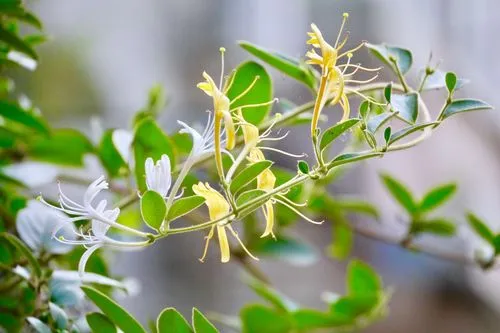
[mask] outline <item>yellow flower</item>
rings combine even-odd
[[[273,190],[275,186],[276,181],[276,177],[270,169],[265,169],[257,178],[257,189],[259,189],[267,192]],[[266,221],[266,225],[265,230],[261,237],[264,237],[270,235],[275,238],[273,231],[274,223],[274,210],[272,201],[268,200],[262,208]],[[251,163],[254,163],[265,160],[265,158],[261,150],[255,147],[250,153],[248,158]]]
[[[227,94],[231,87],[234,80],[235,75],[231,75],[229,82],[223,82],[224,68],[224,48],[220,48],[222,64],[221,77],[218,87],[211,76],[203,71],[203,78],[206,80],[196,85],[209,96],[213,98],[214,112],[214,131],[215,135],[214,140],[214,146],[217,170],[220,177],[223,178],[221,139],[222,134],[221,123],[223,120],[226,134],[226,149],[231,150],[235,147],[236,141],[236,131],[232,114],[237,108],[231,109],[231,105],[244,96],[252,89],[260,76],[256,76],[250,85],[242,92],[231,100],[228,98]],[[256,104],[246,105],[238,107],[240,109],[247,107],[254,107],[272,104],[275,100],[274,99],[268,102]]]
[[[205,198],[205,203],[208,208],[211,221],[221,220],[213,225],[207,236],[203,255],[200,261],[203,261],[207,253],[209,242],[213,236],[216,228],[221,254],[221,262],[228,262],[230,258],[230,249],[226,229],[227,228],[240,244],[244,251],[250,256],[256,260],[259,260],[250,253],[242,242],[237,233],[232,227],[228,216],[230,212],[230,206],[226,199],[221,194],[215,190],[207,183],[200,182],[192,187],[194,193]]]

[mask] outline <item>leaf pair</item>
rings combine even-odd
[[[385,174],[381,176],[384,185],[393,197],[407,212],[411,220],[410,232],[414,234],[427,233],[444,236],[450,236],[454,235],[456,228],[454,224],[441,218],[426,218],[426,215],[442,205],[452,197],[457,188],[455,184],[446,184],[438,186],[426,193],[420,201],[416,200],[415,198],[406,186],[391,176]]]
[[[386,301],[387,297],[377,274],[367,265],[359,261],[352,261],[348,267],[347,282],[347,295],[331,302],[328,311],[322,311],[306,308],[301,308],[274,290],[264,284],[257,282],[251,282],[250,287],[270,305],[253,304],[245,306],[240,313],[242,324],[242,331],[246,333],[261,332],[286,333],[293,331],[308,331],[320,329],[343,328],[354,328],[357,321],[361,318],[368,320],[374,320],[384,313],[385,308],[382,303]]]

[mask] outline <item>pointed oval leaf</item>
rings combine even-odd
[[[455,193],[457,188],[456,184],[444,184],[446,185],[439,186],[433,189],[423,197],[422,202],[421,201],[419,210],[422,212],[427,212],[432,210],[444,203],[451,196]]]
[[[158,333],[190,333],[192,332],[191,328],[186,320],[176,309],[172,308],[165,308],[159,315],[157,319],[157,329]]]
[[[475,215],[471,213],[467,213],[467,217],[469,224],[474,231],[479,236],[488,243],[493,245],[495,237],[494,233],[491,230],[484,222]]]
[[[148,190],[143,195],[140,202],[141,212],[142,217],[148,226],[158,231],[166,216],[166,204],[163,197],[156,191]]]
[[[349,263],[347,274],[347,291],[348,295],[353,296],[359,295],[362,296],[366,296],[376,294],[383,290],[382,287],[382,282],[380,278],[373,268],[367,264],[359,260],[354,260]]]
[[[428,127],[435,126],[440,124],[440,122],[428,122],[430,123],[426,123],[414,125],[404,128],[392,134],[391,134],[388,145],[390,145],[409,135],[413,133],[424,129]]]
[[[57,328],[63,330],[68,326],[68,318],[64,310],[57,305],[51,302],[49,302],[49,308],[51,316],[56,325]]]
[[[33,317],[28,317],[26,319],[34,330],[38,333],[51,333],[51,331],[50,327],[37,318]]]
[[[256,125],[263,121],[267,117],[272,105],[266,105],[251,107],[244,106],[270,102],[273,97],[273,91],[271,78],[263,66],[253,61],[249,61],[241,64],[237,67],[232,77],[227,80],[232,83],[230,88],[227,92],[227,97],[232,100],[244,92],[258,76],[258,78],[252,88],[243,96],[230,105],[232,109],[242,107],[243,115],[246,121]]]
[[[339,166],[339,165],[351,163],[366,159],[383,156],[383,153],[379,152],[370,152],[366,153],[349,153],[341,154],[334,158],[334,159],[330,164],[331,167]]]
[[[262,190],[258,189],[253,189],[255,190],[251,190],[241,193],[238,197],[236,201],[237,206],[240,206],[246,203],[247,202],[252,200],[265,194],[266,192]]]
[[[91,287],[87,286],[82,286],[81,288],[86,295],[108,318],[118,327],[125,332],[130,333],[146,333],[146,331],[134,317],[124,309],[117,303],[106,295],[99,291]]]
[[[266,160],[265,161],[261,161],[251,164],[237,174],[231,182],[230,187],[230,192],[235,193],[242,188],[248,184],[261,174],[265,170],[271,167],[274,162]]]
[[[116,327],[110,319],[101,313],[95,312],[86,315],[86,319],[88,324],[92,331],[93,332],[98,333],[116,333],[117,331]]]
[[[274,289],[270,286],[264,283],[259,280],[251,278],[247,283],[250,288],[259,296],[266,301],[276,309],[281,311],[286,312],[294,310],[298,308],[297,304],[296,304]]]
[[[435,69],[433,73],[427,77],[422,90],[430,90],[441,89],[447,87],[446,82],[446,73],[443,71],[436,69]],[[468,79],[458,78],[454,88],[454,90],[458,90],[470,81],[466,80]]]
[[[385,63],[391,67],[395,73],[396,72],[393,61],[391,61],[391,58],[395,59],[397,65],[402,73],[405,74],[411,67],[413,59],[412,58],[412,53],[407,49],[391,46],[384,44],[371,44],[367,43],[366,45],[371,52],[378,58]]]
[[[433,219],[411,224],[411,230],[416,234],[426,233],[444,237],[450,237],[456,234],[456,225],[451,222],[441,218]]]
[[[343,122],[337,124],[331,127],[324,132],[321,138],[320,143],[320,151],[322,151],[331,144],[334,140],[340,136],[345,132],[357,124],[361,119],[350,119]]]
[[[255,333],[259,332],[274,333],[288,333],[292,331],[293,327],[293,322],[291,317],[289,314],[280,312],[262,305],[256,304],[252,305],[248,305],[243,308],[240,313],[240,317],[242,322],[242,333]]]
[[[278,53],[269,51],[245,41],[241,41],[237,43],[245,50],[278,70],[304,84],[312,90],[314,90],[316,85],[316,79],[312,71],[305,64],[301,64],[298,60],[289,58]]]
[[[452,72],[449,72],[445,74],[445,80],[446,86],[449,92],[450,93],[451,93],[455,90],[457,83],[457,78],[456,74]]]
[[[193,307],[192,314],[192,323],[194,331],[194,333],[217,333],[219,332],[215,326],[197,309]]]
[[[49,134],[49,128],[47,124],[43,118],[36,115],[23,109],[16,105],[5,101],[0,101],[0,115],[4,118],[20,124],[27,127],[32,129],[42,134],[47,135]]]
[[[385,186],[389,191],[397,202],[411,214],[415,213],[417,211],[418,207],[415,200],[410,192],[405,185],[400,182],[394,178],[384,173],[381,177],[383,182]]]
[[[479,110],[488,109],[492,109],[492,106],[480,100],[474,99],[458,99],[453,101],[447,106],[442,115],[442,119],[445,119],[449,117],[458,113]]]
[[[30,143],[28,148],[29,154],[32,158],[42,161],[50,162],[56,164],[71,166],[82,166],[84,161],[84,156],[87,154],[94,153],[94,147],[88,138],[82,133],[74,129],[58,129],[53,131],[49,138],[36,138]]]
[[[418,93],[409,93],[404,95],[398,94],[392,95],[392,99],[391,104],[395,111],[399,112],[398,117],[411,124],[414,124],[418,116]]]
[[[368,130],[372,133],[375,133],[380,127],[386,123],[395,116],[396,116],[400,113],[397,112],[386,112],[376,115],[373,116],[368,119],[366,126]]]
[[[296,328],[301,332],[315,332],[315,330],[339,327],[352,323],[351,319],[346,317],[334,315],[327,313],[321,312],[317,310],[309,309],[301,309],[293,313],[293,317],[296,324]]]
[[[5,42],[9,46],[25,54],[36,60],[39,58],[36,53],[32,48],[32,47],[16,34],[6,29],[2,26],[0,26],[0,41]]]
[[[187,214],[200,206],[205,202],[204,198],[200,196],[196,195],[192,196],[181,198],[175,201],[172,205],[168,211],[167,216],[167,221],[171,221],[176,219]]]
[[[307,162],[303,160],[299,160],[297,164],[297,167],[300,172],[304,174],[308,174],[309,172],[309,166]]]

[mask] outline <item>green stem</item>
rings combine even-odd
[[[404,92],[407,93],[411,90],[405,79],[403,74],[400,69],[397,63],[397,61],[394,57],[390,57],[390,60],[393,64],[396,71],[396,73],[400,82],[403,87]]]

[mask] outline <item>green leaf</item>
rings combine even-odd
[[[281,236],[275,240],[270,238],[262,238],[256,243],[252,249],[256,254],[268,257],[282,260],[296,266],[306,266],[312,264],[318,260],[318,254],[315,249],[308,245],[297,240]]]
[[[38,278],[41,278],[42,272],[40,266],[37,259],[34,256],[31,250],[21,241],[13,235],[6,232],[0,233],[0,238],[2,238],[9,242],[13,246],[25,257],[32,268],[32,274]]]
[[[309,172],[309,166],[307,162],[303,160],[299,160],[297,163],[297,167],[300,173],[301,172],[303,174],[308,174]]]
[[[65,330],[68,325],[68,318],[64,310],[57,305],[51,302],[49,302],[49,308],[52,319],[55,323],[57,328],[63,330],[64,328]]]
[[[325,131],[321,137],[320,144],[320,151],[322,151],[331,144],[334,140],[340,136],[345,132],[357,124],[361,119],[350,119],[343,122],[337,124],[331,127]]]
[[[103,135],[100,143],[98,149],[98,154],[103,165],[106,169],[110,177],[115,177],[120,175],[122,170],[127,170],[128,167],[122,157],[117,150],[112,140],[113,130],[107,130]]]
[[[494,233],[491,230],[488,226],[475,215],[473,213],[469,213],[468,212],[467,217],[469,224],[474,231],[479,236],[484,240],[490,244],[493,244],[495,237]]]
[[[93,333],[116,333],[117,331],[116,327],[115,326],[112,321],[109,320],[106,316],[102,314],[97,312],[93,312],[86,315],[86,318],[87,322]]]
[[[441,205],[446,201],[455,193],[457,188],[456,184],[446,184],[437,187],[433,189],[425,195],[420,204],[419,210],[422,212],[427,212],[432,210]]]
[[[79,131],[72,129],[58,129],[53,131],[52,136],[45,138],[37,138],[32,141],[28,148],[29,155],[33,158],[39,160],[53,163],[61,165],[74,166],[82,166],[83,164],[85,155],[94,152],[94,147],[87,137]]]
[[[440,89],[447,87],[446,84],[446,73],[443,71],[436,69],[435,69],[433,73],[427,77],[426,81],[424,85],[423,90],[427,90]],[[459,89],[469,82],[468,81],[468,80],[462,78],[458,78],[454,89],[455,91]]]
[[[300,309],[292,314],[296,325],[296,329],[302,332],[309,332],[310,330],[314,330],[324,328],[333,328],[343,326],[351,322],[349,319],[338,316],[333,316],[329,313],[326,313],[315,310],[309,309]]]
[[[38,333],[51,333],[51,331],[50,327],[41,321],[37,318],[33,317],[28,317],[27,320],[33,329]]]
[[[370,109],[370,102],[366,100],[365,100],[360,104],[359,109],[359,114],[362,120],[363,119],[367,119],[368,115],[369,117]]]
[[[392,89],[392,83],[389,83],[384,89],[384,96],[387,102],[390,103],[391,103]]]
[[[260,281],[256,279],[249,279],[248,284],[249,286],[255,293],[268,302],[277,310],[281,311],[286,312],[296,309],[298,306],[284,296],[280,294],[275,290],[269,286]]]
[[[27,55],[36,60],[38,60],[38,57],[35,51],[31,48],[32,47],[17,35],[10,31],[6,29],[0,24],[0,41],[1,41],[7,44],[11,47]]]
[[[440,122],[427,122],[429,123],[425,123],[413,125],[402,129],[392,134],[391,135],[390,139],[388,144],[390,145],[409,135],[413,133],[424,129],[428,127],[433,126],[440,124]]]
[[[340,298],[335,302],[330,305],[330,313],[338,318],[344,318],[345,321],[349,322],[353,322],[359,316],[365,314],[370,311],[376,306],[379,301],[379,296],[375,294],[366,295],[346,296]]]
[[[383,156],[383,153],[377,152],[370,152],[366,153],[349,153],[341,154],[335,157],[331,164],[333,166],[337,166],[350,163],[356,162],[361,160],[368,159],[374,157],[378,157]]]
[[[240,313],[240,317],[243,325],[242,330],[243,333],[260,333],[264,332],[269,333],[290,333],[293,327],[292,319],[289,314],[280,312],[261,305],[256,304],[254,305],[248,305],[243,308]]]
[[[200,196],[196,195],[192,196],[181,198],[175,201],[172,205],[168,211],[167,216],[167,221],[171,221],[176,219],[187,214],[200,206],[205,202],[204,198]]]
[[[412,53],[407,49],[391,46],[384,44],[369,44],[365,44],[371,52],[378,58],[389,66],[395,73],[396,71],[393,61],[391,61],[391,58],[395,59],[397,65],[402,73],[403,74],[407,73],[411,67],[413,59],[412,58]]]
[[[157,319],[157,329],[158,333],[191,333],[192,331],[190,326],[184,317],[174,308],[165,308],[159,315]]]
[[[368,119],[366,126],[368,131],[372,132],[370,133],[375,133],[380,127],[386,123],[395,116],[397,116],[399,112],[386,112],[376,115],[373,116]]]
[[[287,57],[276,52],[272,52],[245,41],[241,41],[237,43],[244,49],[261,60],[272,66],[278,70],[304,84],[312,90],[315,90],[316,83],[316,79],[313,73],[308,66],[301,64],[298,60]]]
[[[101,292],[91,287],[87,286],[82,286],[81,288],[86,295],[108,318],[118,327],[125,332],[130,333],[146,333],[146,330],[141,326],[139,322],[117,303],[113,300]]]
[[[18,106],[14,104],[4,101],[0,101],[0,115],[4,118],[20,124],[27,127],[32,129],[42,134],[47,135],[49,134],[49,128],[44,119],[38,116],[31,112],[24,110]]]
[[[404,95],[396,94],[393,95],[391,104],[394,109],[399,112],[398,117],[411,124],[414,124],[418,116],[418,93],[409,93]]]
[[[354,260],[350,262],[348,267],[347,278],[347,294],[350,296],[366,296],[378,294],[382,290],[382,283],[379,276],[370,266],[363,262],[358,260]]]
[[[163,154],[168,155],[172,166],[176,166],[176,159],[174,145],[169,137],[164,133],[153,119],[148,117],[139,122],[135,130],[133,145],[135,160],[135,174],[138,187],[141,192],[147,190],[145,179],[145,162],[148,157],[150,157],[155,161],[159,160]]]
[[[410,191],[407,188],[407,187],[397,180],[386,174],[382,174],[381,177],[384,184],[394,198],[410,215],[415,213],[418,209],[418,206]]]
[[[247,202],[252,200],[265,194],[266,192],[262,190],[256,189],[252,190],[251,190],[241,193],[238,197],[236,201],[237,206],[240,206],[246,203]]]
[[[351,252],[353,246],[354,240],[354,233],[352,229],[348,224],[341,221],[335,221],[332,227],[333,237],[332,243],[329,247],[329,252],[334,259],[343,260],[347,258]]]
[[[391,135],[392,130],[391,127],[387,127],[384,131],[384,139],[386,143],[386,145],[388,145]]]
[[[219,332],[215,326],[197,309],[193,307],[192,314],[192,324],[194,329],[194,333],[217,333]]]
[[[167,211],[166,204],[164,199],[157,191],[147,190],[143,195],[140,202],[141,210],[141,214],[143,219],[148,226],[156,230],[159,230],[162,224],[165,219]]]
[[[241,189],[252,181],[256,178],[265,170],[271,167],[273,162],[265,160],[266,161],[261,161],[251,164],[244,169],[235,176],[231,182],[230,187],[230,192],[235,193]]]
[[[488,109],[492,109],[492,106],[480,100],[474,99],[458,99],[453,101],[447,106],[442,115],[442,119],[445,119],[449,117],[458,113],[479,110]]]
[[[250,61],[241,64],[237,67],[235,72],[228,82],[232,81],[232,85],[227,93],[227,97],[231,100],[233,100],[247,89],[257,77],[259,77],[252,88],[243,96],[230,105],[232,109],[242,107],[243,115],[246,121],[256,125],[263,121],[267,116],[271,108],[270,104],[268,105],[252,107],[244,107],[247,105],[259,104],[271,101],[273,95],[272,82],[270,77],[264,67],[254,61]]]
[[[455,90],[457,83],[457,78],[456,74],[452,72],[448,72],[445,76],[445,80],[446,86],[450,94]]]
[[[456,231],[456,225],[444,219],[438,218],[419,222],[414,222],[411,227],[411,230],[415,233],[427,233],[446,237],[450,237],[454,235]]]

